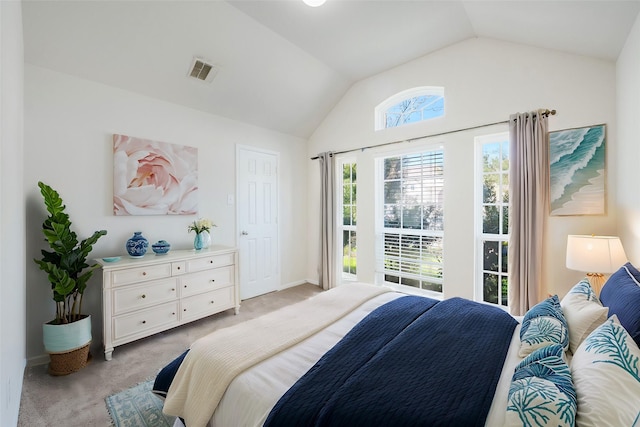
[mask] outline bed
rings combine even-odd
[[[561,300],[555,295],[540,303],[521,318],[514,318],[499,308],[456,298],[441,301],[407,295],[382,287],[364,284],[344,285],[280,310],[203,337],[159,373],[153,391],[166,398],[163,412],[177,416],[176,426],[398,425],[496,426],[513,425],[635,425],[640,424],[640,351],[636,340],[640,340],[640,274],[629,262],[609,279],[600,296],[612,304],[604,307],[585,279],[579,283]],[[602,346],[610,340],[623,347],[625,363],[602,363],[607,357],[621,359],[613,350]],[[630,304],[629,292],[637,291],[637,305]],[[617,400],[622,386],[626,397]],[[619,295],[625,295],[622,308]]]

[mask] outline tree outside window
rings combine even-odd
[[[481,227],[479,239],[481,262],[479,263],[482,301],[505,306],[508,302],[508,267],[509,209],[509,151],[508,136],[503,134],[481,138],[481,176],[482,194],[479,212],[481,216]]]
[[[350,279],[355,279],[357,272],[357,241],[356,237],[357,215],[357,164],[353,162],[343,162],[342,167],[342,264],[343,278]]]
[[[444,87],[423,86],[408,89],[393,95],[377,105],[374,112],[375,116],[375,130],[379,130],[401,126],[422,121],[430,120],[444,116],[445,110],[445,106]]]

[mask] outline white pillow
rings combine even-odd
[[[575,353],[580,344],[590,333],[607,320],[608,312],[608,308],[603,306],[595,293],[587,279],[583,279],[573,287],[560,303],[568,325],[569,333],[569,348],[571,353]]]
[[[576,422],[579,427],[626,426],[636,425],[640,419],[640,350],[634,341],[614,315],[590,334],[578,348],[572,359],[571,372],[578,399],[578,408]]]

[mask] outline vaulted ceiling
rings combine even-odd
[[[465,1],[397,0],[328,0],[323,6],[312,8],[297,0],[250,0],[52,1],[23,0],[25,62],[206,112],[304,138],[308,137],[353,83],[455,43],[474,37],[486,37],[615,61],[640,10],[640,0]],[[219,66],[219,72],[210,83],[187,77],[195,56]]]

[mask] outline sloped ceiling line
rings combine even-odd
[[[355,82],[469,38],[484,37],[530,45],[615,61],[640,9],[640,0],[462,1],[330,0],[320,7],[312,9],[299,0],[118,1],[100,0],[88,2],[69,1],[22,0],[25,62],[246,123],[307,139],[345,93]],[[202,86],[187,78],[185,66],[193,57],[188,52],[197,52],[205,58],[215,58],[220,70],[212,85]]]

